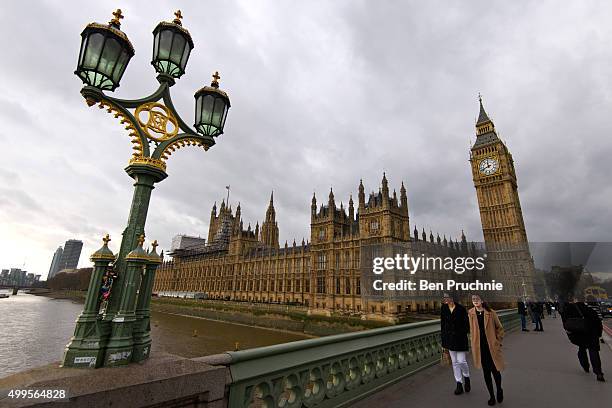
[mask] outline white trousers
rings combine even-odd
[[[468,364],[466,359],[467,353],[466,351],[456,351],[448,350],[451,358],[453,371],[456,382],[462,382],[462,377],[469,377],[469,369]]]

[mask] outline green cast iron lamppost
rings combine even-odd
[[[183,75],[191,51],[194,46],[190,33],[182,26],[180,10],[175,13],[176,18],[171,22],[160,22],[154,30],[154,40],[152,64],[157,73],[158,89],[149,96],[137,100],[116,99],[103,92],[116,90],[135,49],[120,28],[121,10],[116,10],[108,25],[93,23],[87,25],[83,32],[76,74],[84,83],[81,93],[90,107],[96,105],[114,115],[126,129],[132,139],[134,153],[125,170],[136,182],[127,226],[124,231],[119,253],[115,256],[108,247],[108,234],[103,240],[103,247],[90,256],[94,266],[83,311],[78,317],[74,334],[66,348],[63,360],[64,367],[96,367],[121,365],[144,360],[149,356],[151,343],[150,330],[150,302],[155,270],[162,260],[156,251],[157,241],[152,242],[152,250],[144,251],[144,230],[151,192],[155,184],[166,178],[166,161],[175,149],[190,145],[201,146],[206,150],[215,144],[214,138],[222,134],[230,102],[226,93],[219,89],[219,76],[216,71],[211,84],[195,92],[195,130],[185,123],[173,106],[169,88]]]

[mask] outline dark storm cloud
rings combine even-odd
[[[212,204],[226,198],[225,185],[231,185],[230,201],[234,209],[240,201],[245,224],[261,222],[273,189],[282,242],[309,238],[310,202],[314,190],[319,204],[325,203],[332,186],[337,204],[356,197],[360,178],[368,192],[378,190],[384,170],[392,189],[399,189],[403,180],[408,191],[411,225],[456,238],[464,228],[469,239],[483,239],[468,159],[478,107],[477,94],[482,91],[486,108],[513,154],[517,168],[520,194],[529,238],[542,241],[610,240],[612,188],[609,183],[612,92],[611,6],[605,2],[567,3],[561,9],[557,2],[454,2],[344,1],[326,2],[268,1],[221,2],[90,2],[86,4],[47,1],[28,8],[21,2],[4,2],[0,7],[5,16],[27,15],[28,24],[14,17],[0,28],[3,37],[19,38],[5,45],[16,63],[0,66],[3,92],[0,101],[4,171],[1,178],[14,205],[3,209],[0,235],[15,258],[1,258],[2,267],[21,264],[25,249],[38,253],[28,269],[45,272],[56,247],[70,237],[85,240],[82,265],[107,231],[114,237],[110,246],[117,250],[131,200],[132,181],[123,171],[130,153],[129,138],[110,114],[86,107],[79,93],[80,83],[74,74],[81,29],[91,21],[107,22],[112,8],[121,7],[125,15],[122,26],[137,50],[116,93],[125,98],[141,96],[155,89],[154,73],[150,65],[151,30],[160,19],[170,19],[175,8],[181,8],[195,44],[185,75],[172,90],[176,105],[189,124],[193,119],[193,92],[210,81],[210,72],[221,71],[221,84],[232,100],[225,133],[208,152],[192,148],[176,151],[168,161],[169,178],[154,189],[146,232],[167,248],[176,232],[206,236]],[[18,175],[19,184],[8,184],[12,174]]]

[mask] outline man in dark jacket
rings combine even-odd
[[[467,312],[464,306],[454,301],[453,297],[445,292],[441,309],[441,333],[442,347],[448,350],[451,358],[454,376],[457,384],[455,394],[458,395],[464,393],[463,382],[465,385],[465,391],[470,392],[471,388],[469,372],[467,361],[468,344],[469,320]]]
[[[535,327],[534,331],[543,331],[542,320],[543,308],[542,303],[538,301],[539,302],[533,302],[530,304],[532,316],[533,322],[534,320]]]
[[[529,331],[526,326],[527,307],[523,301],[519,298],[518,303],[518,314],[520,315],[522,331]]]
[[[584,303],[574,299],[574,302],[565,304],[562,311],[561,316],[570,342],[578,346],[578,357],[580,364],[585,372],[589,373],[589,360],[598,381],[605,381],[603,374],[601,365],[599,339],[601,337],[603,328],[601,320],[593,310]]]

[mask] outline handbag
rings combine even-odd
[[[449,350],[445,348],[442,348],[440,363],[443,366],[450,366],[452,362],[451,361]]]
[[[566,331],[570,333],[586,333],[588,330],[587,322],[579,306],[575,304],[575,307],[578,311],[579,317],[569,317],[564,320],[563,326]]]

